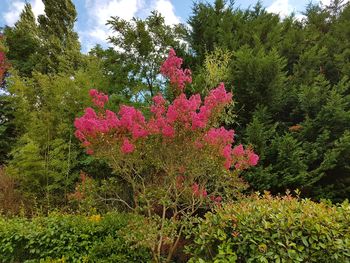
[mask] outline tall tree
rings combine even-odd
[[[35,59],[35,55],[38,51],[39,46],[38,29],[35,17],[33,13],[31,5],[28,3],[26,3],[18,21],[15,23],[14,27],[6,27],[4,31],[6,38],[6,43],[8,47],[8,59],[10,60],[13,67],[18,70],[19,74],[22,76],[30,76],[34,68],[36,63]]]
[[[78,68],[81,62],[80,45],[78,38],[78,34],[74,31],[74,24],[77,19],[77,13],[74,5],[71,0],[43,0],[45,7],[45,14],[38,17],[40,36],[42,43],[39,61],[37,68],[41,73],[71,72]]]

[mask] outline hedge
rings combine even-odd
[[[150,251],[144,248],[132,248],[118,231],[126,227],[130,220],[139,220],[136,216],[125,214],[109,213],[102,217],[99,215],[90,216],[53,214],[47,217],[37,217],[32,219],[16,218],[8,219],[0,218],[0,262],[109,262],[151,262]]]
[[[335,206],[324,203],[316,203],[307,199],[299,200],[288,195],[284,197],[271,197],[268,193],[261,197],[257,195],[237,203],[225,205],[217,210],[216,213],[208,213],[195,230],[194,243],[189,249],[192,256],[191,262],[295,262],[350,262],[350,206],[348,202]]]

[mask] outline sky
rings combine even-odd
[[[107,38],[111,33],[109,28],[105,25],[108,19],[112,16],[118,16],[129,21],[133,17],[146,18],[149,14],[151,10],[158,10],[165,18],[166,24],[186,23],[192,12],[193,0],[72,0],[76,7],[78,16],[75,28],[79,35],[80,41],[82,44],[82,51],[86,52],[97,44],[107,47],[108,45]],[[0,28],[6,25],[11,26],[16,22],[23,7],[26,1],[30,3],[36,16],[44,13],[44,5],[42,0],[0,0]],[[304,11],[306,6],[311,0],[261,0],[263,5],[268,11],[280,14],[281,17],[285,17],[292,12],[296,13],[297,17],[301,17],[301,12]],[[258,0],[235,0],[235,7],[246,8],[255,4]],[[314,3],[322,1],[322,4],[329,4],[330,0],[312,0]],[[212,2],[215,0],[207,0],[204,2]]]

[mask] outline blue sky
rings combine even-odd
[[[79,35],[83,51],[85,52],[98,43],[104,46],[108,45],[106,39],[111,33],[105,23],[110,16],[119,16],[128,20],[135,16],[142,18],[146,17],[151,11],[155,9],[162,13],[165,17],[166,23],[171,24],[181,22],[185,24],[192,11],[193,0],[73,0],[78,12],[78,19],[75,28]],[[35,15],[43,14],[44,10],[44,6],[42,0],[0,0],[0,27],[7,25],[11,26],[16,22],[25,2],[26,1],[32,5]],[[279,13],[283,17],[294,11],[299,14],[311,0],[263,0],[262,2],[269,12]],[[258,0],[236,0],[236,6],[244,8],[255,4]],[[322,0],[324,4],[328,4],[331,0]],[[215,0],[209,0],[205,2],[212,2]],[[313,2],[317,2],[321,0],[313,0]]]

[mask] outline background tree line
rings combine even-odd
[[[2,76],[0,98],[0,165],[4,165],[5,175],[15,180],[15,188],[26,202],[48,208],[67,204],[67,195],[73,191],[81,170],[95,179],[96,184],[105,189],[107,177],[112,172],[104,163],[86,155],[73,135],[74,129],[73,125],[74,119],[89,104],[88,89],[95,88],[110,94],[109,108],[117,110],[120,104],[132,104],[142,108],[149,105],[151,97],[161,90],[166,93],[164,80],[158,74],[160,65],[170,47],[174,48],[179,56],[184,57],[184,67],[190,67],[195,78],[189,92],[203,94],[222,81],[233,92],[235,103],[226,109],[226,114],[222,116],[222,124],[237,131],[236,142],[252,143],[260,158],[260,164],[243,175],[253,190],[268,190],[274,193],[283,193],[287,189],[301,189],[301,195],[318,200],[326,197],[336,202],[350,197],[350,5],[340,0],[333,0],[329,7],[309,3],[302,19],[297,19],[293,14],[283,19],[265,10],[259,2],[251,8],[243,10],[221,0],[217,0],[212,4],[196,2],[188,22],[190,29],[183,25],[168,26],[161,15],[155,12],[145,19],[136,18],[126,21],[118,17],[112,17],[107,23],[119,37],[110,36],[109,40],[111,47],[106,49],[97,45],[87,54],[81,53],[77,34],[74,30],[77,13],[71,0],[45,0],[45,14],[35,18],[31,6],[27,3],[15,25],[3,28],[0,51],[6,55],[7,68]],[[115,174],[109,180],[107,192],[116,191],[123,185]]]

